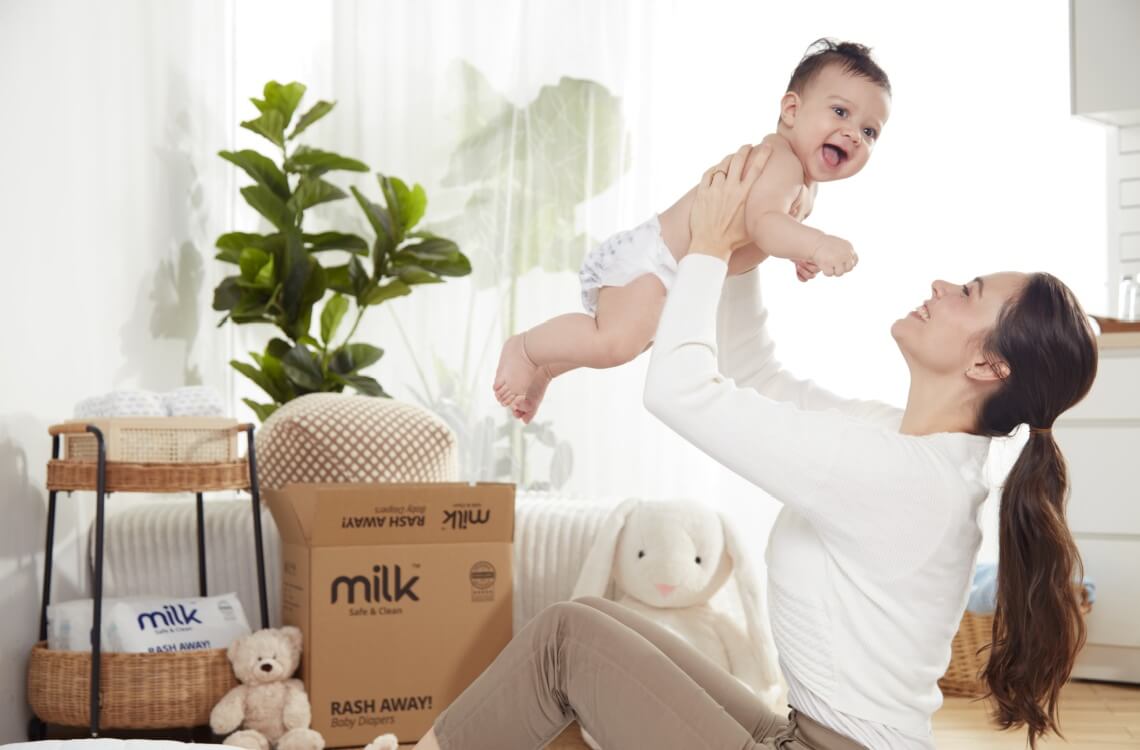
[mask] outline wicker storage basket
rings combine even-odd
[[[163,654],[101,653],[101,692],[100,727],[108,729],[147,729],[208,725],[211,709],[237,683],[224,648]],[[43,641],[33,647],[29,661],[27,687],[29,705],[37,717],[46,723],[68,726],[88,726],[90,722],[89,697],[91,654],[87,652],[49,650]]]
[[[989,652],[988,646],[992,641],[992,628],[994,618],[992,614],[978,614],[966,611],[952,642],[952,656],[947,671],[939,681],[939,685],[944,695],[977,698],[986,694],[987,688],[980,676],[988,662]],[[1087,616],[1091,609],[1088,591],[1083,585],[1076,589],[1082,614]]]
[[[158,463],[225,463],[237,460],[236,420],[225,418],[195,417],[135,417],[131,418],[106,418],[70,421],[76,424],[90,424],[100,429],[104,436],[107,461],[141,464]],[[97,458],[97,440],[91,433],[70,433],[64,435],[64,457],[69,461],[95,462]]]
[[[976,698],[985,694],[986,689],[979,676],[988,661],[988,648],[979,654],[979,650],[991,643],[992,635],[993,614],[977,614],[966,611],[952,642],[952,656],[947,671],[939,681],[939,685],[944,695]]]

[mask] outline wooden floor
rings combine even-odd
[[[1067,742],[1056,740],[1041,743],[1038,747],[1055,748],[1086,748],[1093,750],[1140,749],[1140,688],[1089,682],[1072,682],[1063,692],[1061,716]],[[937,750],[1023,750],[1026,746],[1024,733],[1000,733],[989,727],[983,704],[960,698],[947,698],[943,707],[934,718]],[[548,747],[554,750],[588,750],[582,741],[575,725]]]

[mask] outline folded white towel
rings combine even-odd
[[[146,391],[116,391],[82,400],[75,406],[75,419],[85,419],[116,417],[208,416],[225,416],[224,400],[216,390],[205,386],[185,386],[162,394]]]
[[[225,416],[225,410],[222,398],[214,389],[204,386],[185,386],[166,393],[161,396],[166,413],[170,416]]]

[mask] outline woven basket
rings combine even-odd
[[[939,685],[944,695],[977,698],[985,694],[986,688],[979,676],[988,662],[989,651],[988,647],[992,639],[993,614],[977,614],[966,611],[951,644],[952,653],[951,660],[945,675],[939,680]],[[983,647],[987,647],[984,651],[979,652]]]
[[[966,611],[952,642],[952,656],[947,671],[939,681],[939,685],[944,695],[977,698],[984,696],[988,690],[980,675],[988,663],[994,617],[990,614],[978,614]],[[1083,616],[1092,611],[1088,591],[1083,585],[1076,590]]]
[[[211,710],[237,683],[224,648],[163,654],[101,653],[100,727],[107,729],[145,729],[200,726],[208,724]],[[27,686],[28,702],[36,716],[46,723],[67,726],[88,726],[90,722],[90,685],[91,653],[49,650],[43,641],[33,647],[29,661]]]
[[[231,462],[237,459],[235,420],[226,418],[194,417],[134,417],[74,420],[68,424],[91,424],[103,432],[107,460],[128,463],[215,463]],[[64,434],[64,456],[71,461],[95,462],[97,458],[97,441],[92,433],[80,432]]]
[[[106,462],[106,491],[141,492],[202,492],[233,489],[244,489],[250,487],[249,466],[245,460],[214,464],[139,464]],[[52,491],[96,490],[97,465],[91,462],[52,459],[47,464],[47,488]]]

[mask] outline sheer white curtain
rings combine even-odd
[[[854,241],[862,260],[856,274],[799,286],[789,265],[771,262],[762,271],[781,357],[790,367],[846,394],[903,402],[907,375],[888,333],[890,323],[927,297],[932,278],[964,279],[1003,268],[1052,270],[1071,284],[1090,310],[1105,306],[1103,131],[1068,115],[1067,2],[1020,0],[995,4],[974,0],[934,7],[909,3],[609,2],[341,2],[329,6],[297,6],[290,29],[258,53],[257,68],[308,66],[315,95],[340,101],[318,137],[377,170],[423,184],[430,198],[426,222],[458,241],[476,268],[471,278],[423,289],[370,315],[359,336],[388,350],[375,374],[396,397],[430,403],[452,421],[463,437],[467,478],[509,475],[526,483],[552,482],[581,495],[695,496],[741,510],[762,535],[778,507],[657,424],[640,405],[647,356],[616,370],[575,372],[554,383],[540,414],[544,429],[511,442],[505,418],[489,391],[499,346],[506,335],[578,306],[577,265],[589,245],[668,206],[716,158],[771,131],[789,74],[810,41],[827,34],[872,45],[894,83],[894,113],[868,169],[853,180],[822,187],[811,223]],[[378,196],[373,178],[358,183]]]

